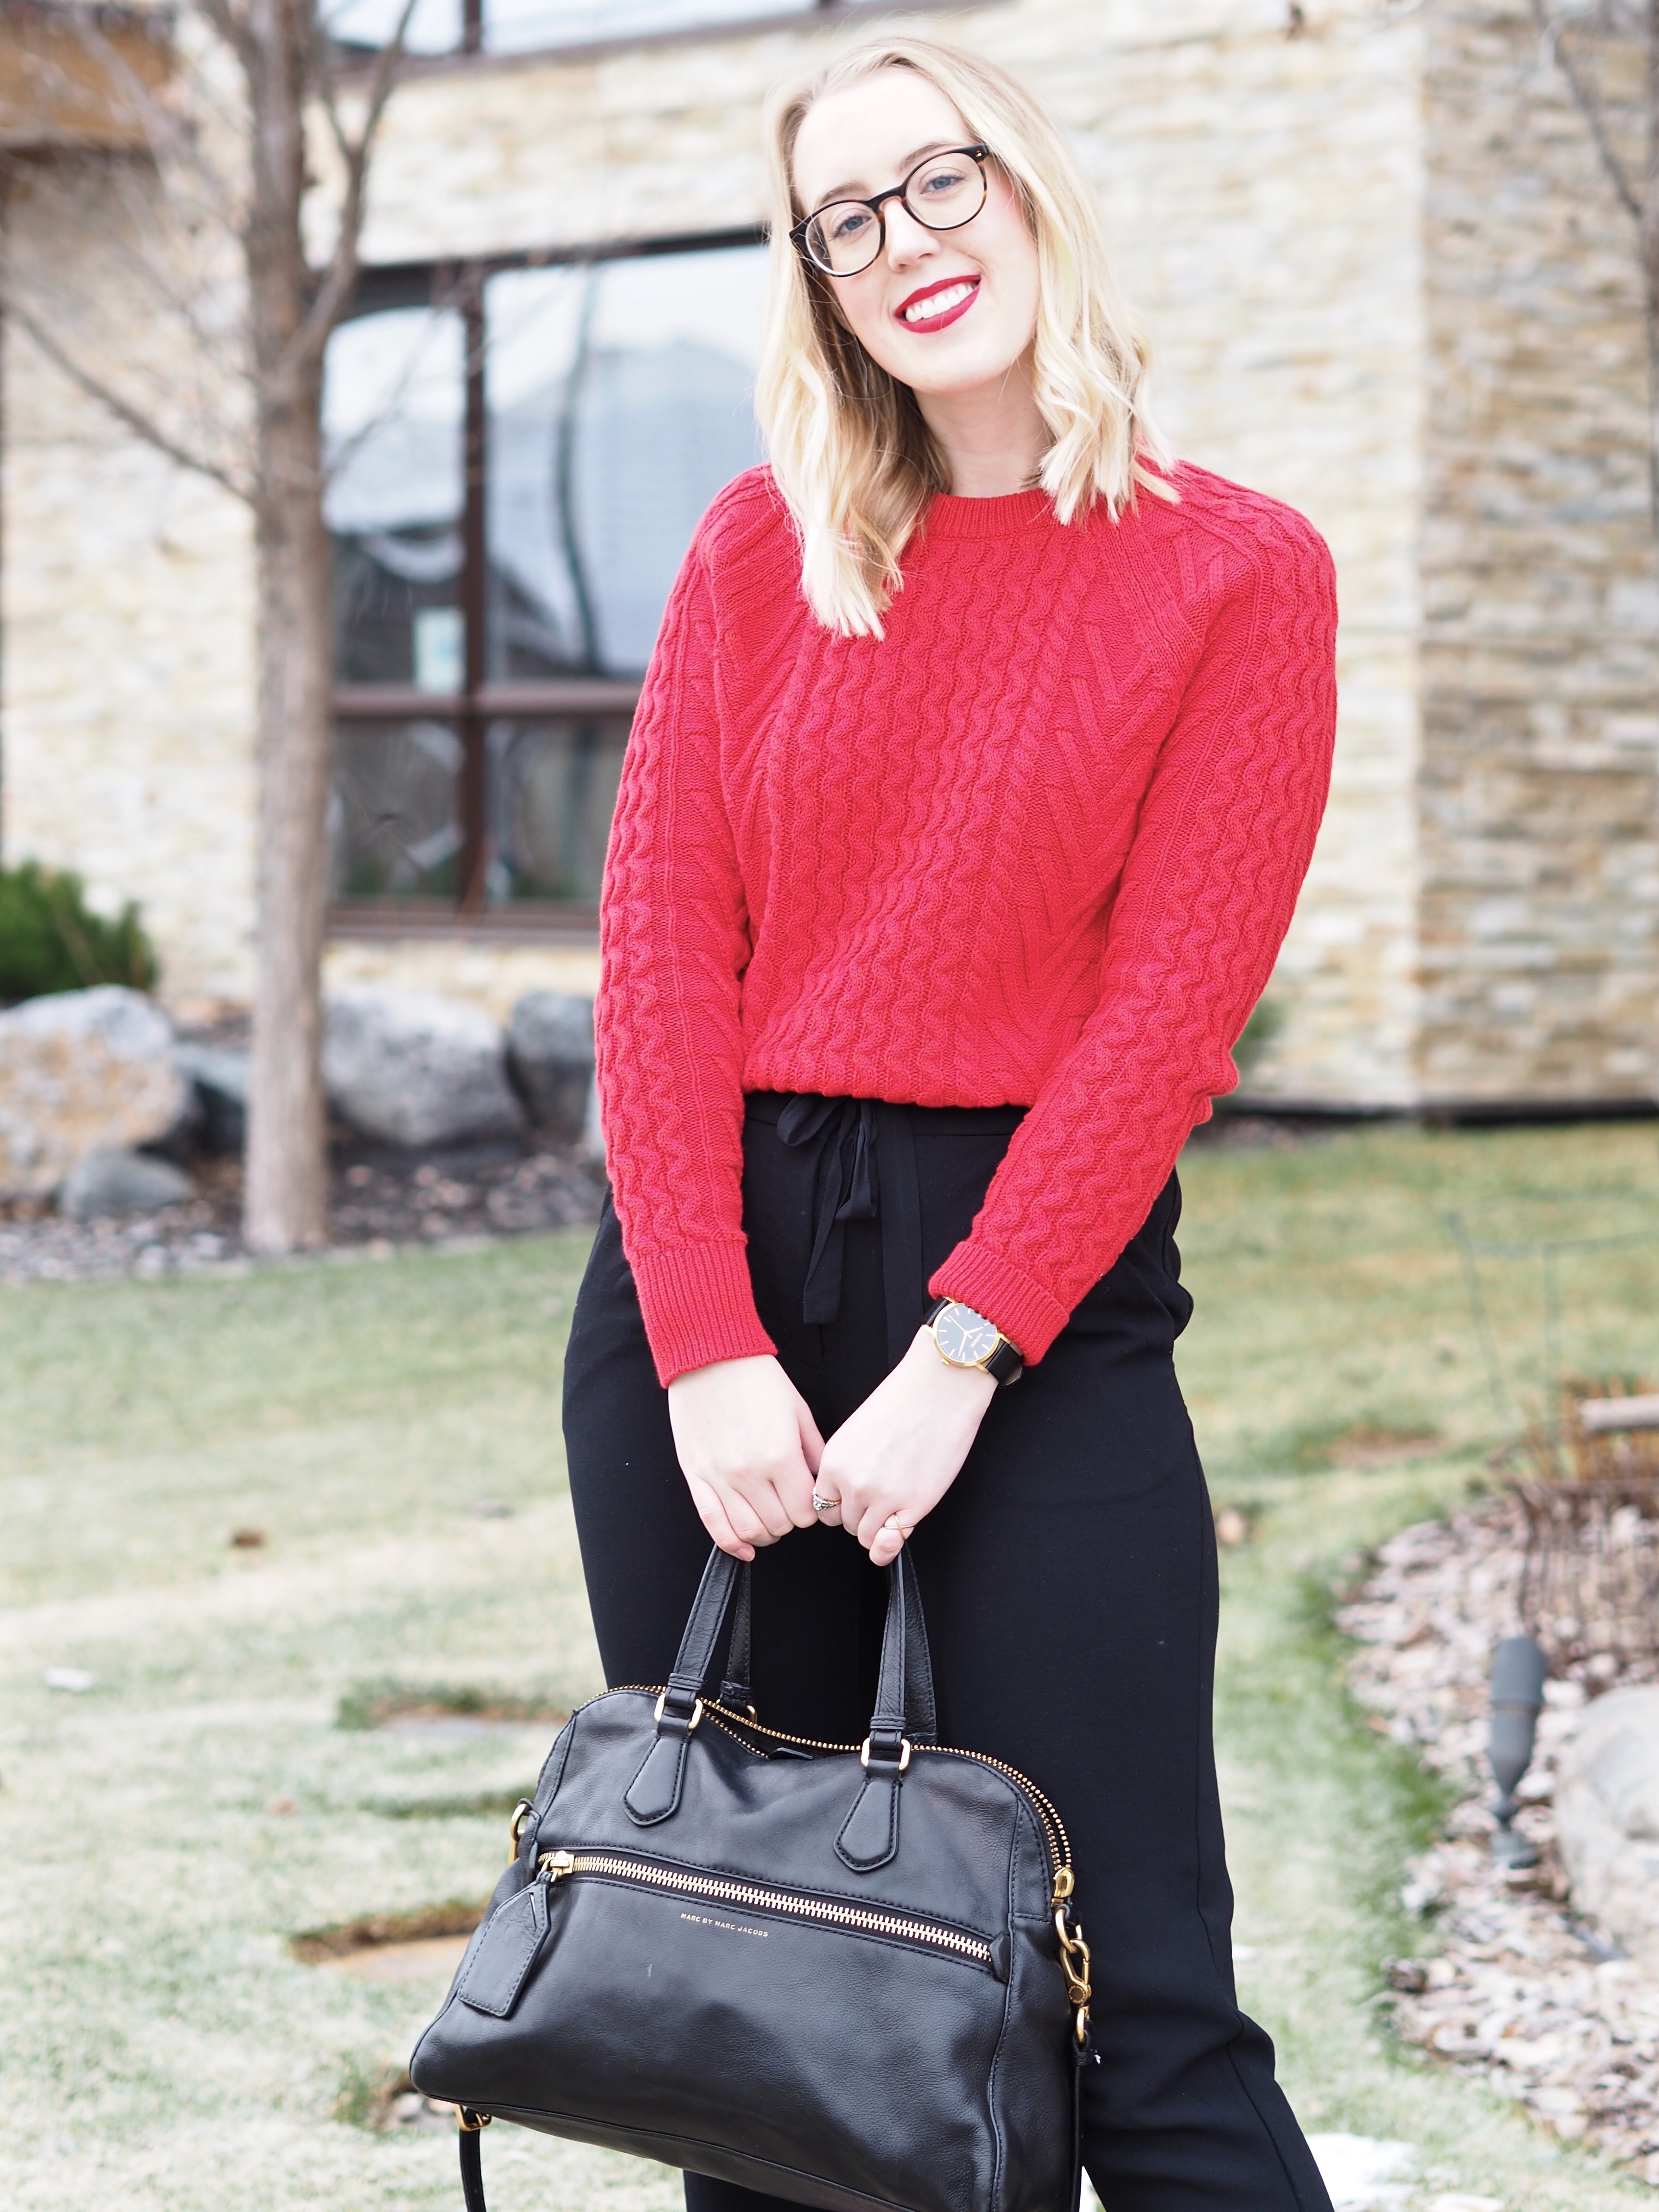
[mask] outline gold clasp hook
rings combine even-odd
[[[1055,1877],[1054,1922],[1059,1943],[1060,1962],[1066,1983],[1068,2002],[1074,2008],[1074,2033],[1079,2047],[1086,2042],[1091,1994],[1091,1954],[1080,1926],[1071,1923],[1067,1902],[1073,1888],[1070,1869],[1061,1869]]]
[[[510,1835],[509,1863],[515,1860],[519,1854],[526,1823],[534,1809],[533,1802],[521,1797],[514,1807],[510,1823]]]

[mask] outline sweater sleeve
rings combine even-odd
[[[1270,975],[1310,861],[1328,792],[1335,719],[1334,574],[1324,544],[1300,518],[1277,508],[1212,612],[1200,652],[1148,786],[1109,920],[1098,1005],[1077,1042],[1054,1066],[1010,1146],[969,1233],[935,1273],[930,1289],[982,1310],[1032,1363],[1041,1359],[1087,1290],[1109,1268],[1145,1219],[1192,1128],[1238,1078],[1230,1054]]]
[[[614,1201],[660,1381],[719,1359],[774,1352],[754,1303],[742,1218],[741,978],[750,952],[748,914],[722,783],[715,612],[704,529],[692,546],[671,597],[629,737],[606,863],[601,910],[602,981],[596,1012],[598,1082]]]

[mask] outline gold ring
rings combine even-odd
[[[914,1534],[914,1524],[907,1528],[901,1523],[897,1513],[889,1516],[883,1526],[894,1530],[907,1540]]]

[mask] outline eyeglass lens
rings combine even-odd
[[[903,185],[902,199],[906,209],[918,222],[933,231],[945,231],[963,226],[978,212],[987,192],[981,164],[965,154],[952,153],[933,157],[913,171]],[[841,276],[858,273],[872,264],[882,247],[882,216],[866,202],[835,202],[816,211],[806,226],[804,237],[811,258],[828,273]]]

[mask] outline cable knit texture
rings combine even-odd
[[[1140,1224],[1192,1127],[1237,1079],[1230,1052],[1268,978],[1308,864],[1327,793],[1334,720],[1333,568],[1322,541],[1294,511],[1183,464],[1176,506],[1143,493],[1131,514],[1060,526],[1044,494],[934,501],[909,548],[883,641],[843,639],[817,625],[800,595],[793,529],[765,469],[738,477],[706,515],[672,595],[629,742],[605,874],[598,1041],[601,1100],[616,1203],[659,1376],[773,1348],[754,1308],[741,1222],[744,1093],[803,1091],[942,1106],[1029,1105],[969,1235],[943,1262],[931,1286],[984,1311],[1034,1364]]]

